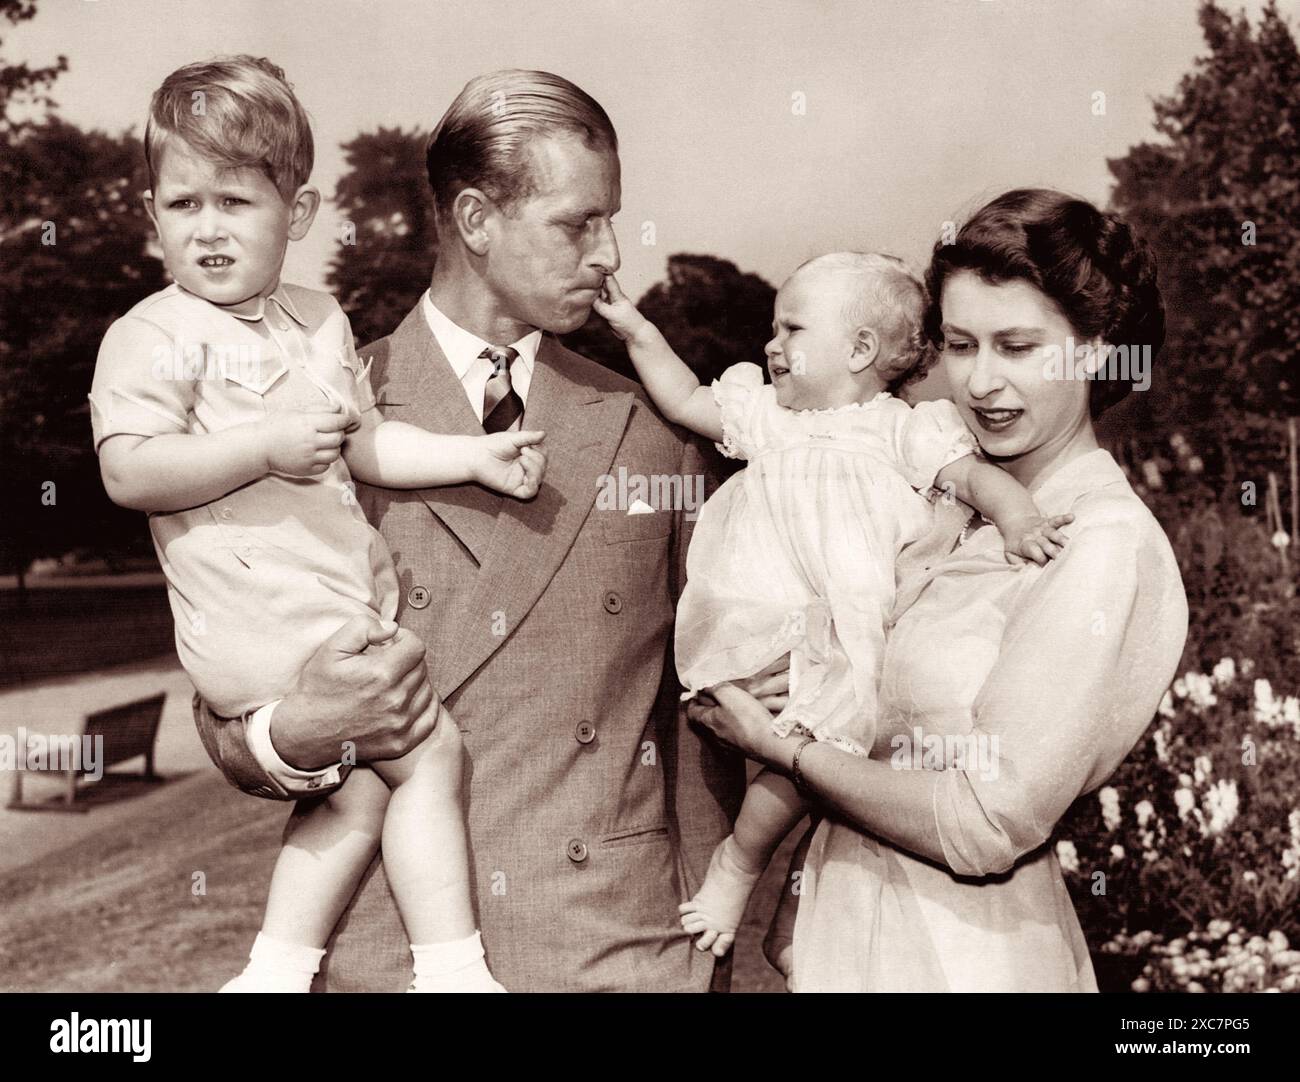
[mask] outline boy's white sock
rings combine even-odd
[[[408,992],[457,992],[498,993],[506,991],[491,975],[486,965],[480,932],[476,931],[470,936],[461,940],[421,945],[411,945],[414,962],[414,980]]]
[[[221,992],[266,992],[307,993],[326,950],[281,941],[259,932],[250,953],[248,965],[243,972],[220,989]]]

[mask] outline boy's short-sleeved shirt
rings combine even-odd
[[[306,659],[348,618],[361,613],[391,620],[396,610],[397,582],[387,547],[359,508],[348,469],[341,456],[321,476],[297,477],[271,473],[213,501],[186,510],[150,514],[150,529],[168,583],[180,658],[199,691],[218,713],[232,717],[287,694]],[[375,407],[367,370],[356,357],[347,316],[329,294],[281,283],[253,314],[235,315],[173,285],[145,299],[111,326],[100,347],[90,398],[95,449],[115,435],[211,434],[283,411],[343,410],[356,427],[362,412]]]

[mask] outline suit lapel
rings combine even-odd
[[[633,400],[633,393],[601,390],[584,381],[562,347],[549,336],[544,336],[534,369],[524,416],[525,428],[544,430],[548,463],[541,490],[531,502],[493,496],[498,511],[474,587],[461,611],[446,615],[455,622],[453,653],[437,665],[439,692],[447,696],[473,673],[513,633],[557,571],[593,505],[602,475],[607,473],[625,431]]]
[[[420,301],[391,336],[388,366],[382,386],[376,389],[382,404],[402,405],[399,418],[431,431],[454,434],[483,435],[483,429],[468,400],[463,386],[456,376],[426,321]],[[505,498],[475,483],[418,490],[419,496],[481,565],[484,560],[500,508]]]

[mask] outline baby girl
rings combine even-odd
[[[797,732],[857,754],[869,755],[875,736],[876,690],[899,552],[927,530],[935,491],[966,501],[1000,529],[1009,560],[1047,562],[1067,540],[1057,529],[1073,516],[1042,517],[1026,489],[1000,468],[977,457],[975,442],[950,401],[922,401],[911,407],[892,392],[923,375],[935,358],[921,330],[925,286],[898,260],[881,254],[833,253],[809,261],[784,282],[776,297],[773,336],[765,348],[770,385],[756,363],[736,364],[706,388],[609,277],[596,309],[624,341],[645,388],[665,418],[718,442],[723,454],[748,461],[748,467],[722,485],[700,512],[687,558],[688,581],[677,611],[675,646],[678,675],[689,696],[723,682],[750,677],[789,658],[789,701],[772,722],[779,736]],[[683,928],[719,957],[729,950],[752,888],[781,841],[807,810],[791,780],[766,770],[753,779],[732,833],[717,847],[700,892],[680,907]]]

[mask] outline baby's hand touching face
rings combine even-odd
[[[617,337],[624,341],[632,339],[648,325],[647,321],[623,292],[613,275],[608,274],[594,302],[594,310],[609,323],[611,329]]]

